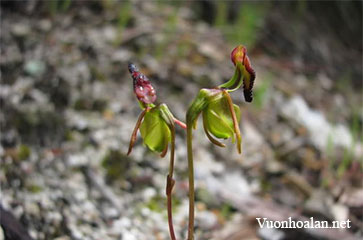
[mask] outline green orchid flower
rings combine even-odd
[[[174,142],[174,122],[184,128],[186,128],[185,124],[175,118],[168,108],[166,104],[154,104],[156,100],[156,93],[150,82],[146,76],[140,72],[138,70],[134,64],[129,64],[129,70],[133,79],[134,91],[140,106],[143,110],[138,119],[132,134],[127,155],[131,153],[133,147],[136,140],[137,131],[140,130],[141,136],[145,145],[152,151],[161,153],[162,158],[166,155],[169,143]]]
[[[167,152],[169,143],[173,140],[174,128],[175,128],[173,115],[165,104],[161,104],[151,107],[146,107],[140,115],[138,120],[136,124],[131,138],[130,143],[129,149],[127,154],[129,155],[131,152],[136,139],[137,131],[140,130],[141,136],[145,145],[152,151],[161,153],[161,156],[164,157]]]
[[[233,144],[235,143],[237,138],[237,149],[240,154],[241,152],[241,136],[239,128],[240,114],[240,109],[237,105],[233,104],[229,93],[223,89],[201,89],[195,100],[189,109],[187,116],[187,123],[191,123],[194,129],[196,128],[197,119],[200,114],[202,114],[203,120],[203,128],[209,140],[214,144],[221,147],[225,147],[225,145],[214,138],[225,139],[231,138]]]
[[[192,140],[192,130],[196,128],[197,119],[202,113],[203,121],[203,126],[208,139],[217,146],[224,147],[225,145],[216,139],[226,139],[231,138],[232,143],[236,143],[238,152],[241,153],[241,136],[239,127],[240,117],[240,108],[233,103],[229,93],[238,90],[243,85],[243,91],[246,102],[253,101],[252,90],[256,74],[252,68],[248,57],[246,48],[239,44],[231,53],[231,59],[235,67],[234,74],[230,80],[213,89],[201,89],[199,93],[188,109],[186,116],[187,126],[187,141],[188,161],[189,183],[189,211],[188,240],[194,240],[194,176]]]
[[[167,203],[168,221],[170,236],[172,240],[176,240],[172,218],[172,191],[176,181],[173,178],[174,161],[175,151],[175,123],[185,129],[186,125],[182,122],[176,119],[165,104],[155,104],[156,98],[156,93],[148,78],[138,70],[134,64],[129,64],[128,68],[133,80],[134,92],[137,98],[142,111],[137,121],[130,140],[129,148],[127,154],[128,156],[130,154],[135,143],[138,130],[140,130],[141,136],[145,145],[152,151],[161,153],[161,157],[165,156],[167,152],[169,144],[171,145],[170,158],[169,173],[167,177],[166,187]]]

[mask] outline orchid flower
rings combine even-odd
[[[196,121],[201,114],[203,118],[203,126],[208,139],[217,146],[224,147],[225,145],[216,139],[232,139],[232,143],[236,142],[238,152],[241,153],[241,136],[239,127],[240,115],[240,108],[233,103],[229,93],[238,90],[243,85],[243,91],[246,102],[251,102],[253,98],[252,93],[253,84],[256,76],[254,71],[251,66],[250,61],[247,55],[247,51],[244,46],[239,45],[231,52],[231,60],[235,67],[234,74],[231,79],[215,88],[209,89],[204,88],[200,90],[197,96],[190,106],[186,114],[187,130],[188,169],[189,173],[189,213],[188,240],[194,240],[194,175],[192,141],[192,129],[196,127]]]
[[[132,134],[127,155],[130,154],[135,143],[138,130],[140,130],[141,136],[145,144],[150,150],[161,153],[161,157],[165,156],[167,152],[169,143],[171,144],[170,162],[169,171],[167,178],[166,188],[167,202],[168,220],[170,236],[172,240],[176,239],[173,227],[172,218],[172,197],[171,197],[173,186],[175,185],[175,181],[173,178],[174,160],[175,150],[175,123],[183,128],[187,128],[185,124],[175,118],[168,108],[166,104],[154,104],[156,100],[156,94],[155,90],[146,76],[139,71],[134,64],[129,64],[128,68],[133,80],[134,92],[139,102],[139,104],[143,111],[141,113],[137,121]]]

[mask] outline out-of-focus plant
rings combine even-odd
[[[122,41],[124,31],[126,28],[132,16],[132,7],[130,1],[122,1],[118,7],[117,27],[117,35],[113,43],[116,46],[120,45]]]
[[[187,133],[188,166],[189,180],[189,213],[188,240],[194,240],[194,176],[192,138],[192,130],[196,128],[197,119],[202,113],[203,121],[203,126],[206,134],[210,141],[217,146],[224,147],[225,145],[216,139],[232,139],[232,143],[236,142],[238,152],[241,153],[241,136],[239,127],[240,115],[240,110],[238,106],[233,103],[229,93],[239,89],[243,85],[243,91],[246,102],[252,102],[252,90],[255,78],[255,73],[251,66],[245,46],[239,45],[231,52],[231,59],[236,68],[233,76],[230,80],[223,84],[211,89],[201,89],[189,108],[186,115]]]
[[[168,108],[166,104],[154,104],[156,100],[156,93],[148,78],[138,70],[134,64],[129,64],[128,68],[133,80],[134,92],[143,111],[141,113],[138,119],[132,134],[127,155],[131,153],[134,144],[136,140],[137,132],[139,130],[145,144],[150,150],[161,153],[161,157],[165,156],[167,152],[169,143],[171,144],[169,172],[167,176],[166,192],[169,230],[171,239],[176,240],[172,220],[172,190],[175,183],[173,177],[175,145],[175,123],[184,128],[186,128],[185,124],[175,118]]]
[[[229,93],[238,90],[243,84],[243,91],[244,97],[247,102],[252,102],[253,98],[252,93],[255,77],[255,73],[251,66],[250,61],[247,55],[247,51],[244,46],[240,45],[231,52],[231,59],[235,67],[234,74],[230,80],[212,89],[202,88],[199,93],[190,106],[186,114],[186,125],[175,118],[165,104],[153,104],[156,100],[156,95],[155,91],[147,77],[138,71],[134,64],[129,64],[129,71],[133,77],[134,92],[143,111],[139,117],[131,137],[128,153],[130,154],[136,139],[137,132],[140,128],[141,135],[146,146],[153,151],[159,152],[163,158],[167,151],[169,143],[171,144],[170,163],[166,189],[168,208],[168,220],[171,239],[175,239],[175,235],[172,222],[172,204],[171,193],[175,182],[173,177],[175,142],[175,123],[187,129],[187,144],[189,188],[189,211],[188,240],[194,240],[194,174],[192,144],[192,130],[196,128],[197,120],[201,114],[203,118],[203,125],[207,138],[214,144],[221,147],[225,147],[225,145],[216,139],[226,139],[231,138],[232,143],[236,143],[238,152],[241,153],[241,136],[239,127],[240,115],[240,108],[233,103]]]
[[[241,2],[235,7],[236,13],[235,21],[231,22],[228,20],[229,18],[228,10],[231,6],[232,2],[226,1],[217,1],[216,4],[216,15],[215,24],[225,35],[228,40],[232,43],[244,42],[246,47],[251,48],[256,43],[259,32],[260,31],[266,17],[271,4],[267,2],[257,4],[252,2]]]
[[[67,11],[70,6],[72,1],[70,0],[53,0],[48,2],[49,10],[51,14],[52,15],[54,16],[57,12],[62,11]]]

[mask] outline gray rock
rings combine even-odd
[[[209,211],[203,211],[201,212],[197,212],[196,217],[196,223],[201,229],[206,230],[210,230],[214,228],[218,225],[218,221],[217,216],[213,213]]]
[[[31,76],[35,77],[39,77],[43,75],[44,74],[46,70],[46,66],[44,62],[40,60],[30,60],[26,62],[24,68],[25,72]]]
[[[38,24],[39,29],[44,32],[49,32],[47,31],[51,30],[52,26],[52,22],[48,19],[43,19],[39,21]]]
[[[22,23],[17,23],[13,25],[11,29],[12,34],[16,37],[25,37],[30,34],[31,30],[29,25]]]

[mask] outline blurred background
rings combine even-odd
[[[1,1],[1,5],[0,66],[1,74],[0,101],[1,147],[1,239],[29,239],[23,225],[33,239],[124,239],[168,239],[165,187],[168,164],[168,155],[163,159],[145,148],[139,135],[132,155],[126,156],[129,139],[140,110],[132,89],[132,80],[127,70],[127,63],[132,60],[153,83],[160,101],[166,103],[177,118],[184,120],[186,109],[201,87],[212,88],[228,80],[235,71],[228,55],[237,44],[244,44],[257,75],[254,90],[254,101],[250,104],[245,102],[241,90],[232,94],[235,103],[241,107],[242,154],[238,155],[234,145],[227,142],[227,148],[219,148],[208,141],[200,125],[194,134],[196,189],[196,239],[275,239],[360,239],[363,231],[362,144],[362,1],[356,1],[178,1],[73,1],[69,0],[49,1]],[[174,190],[174,223],[178,239],[185,239],[187,230],[188,193],[185,132],[178,128],[176,140],[176,186]],[[351,229],[268,229],[258,227],[257,217],[283,221],[290,217],[301,220],[351,220]]]

